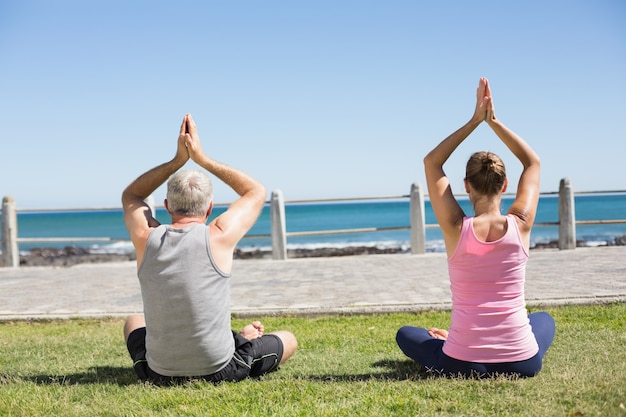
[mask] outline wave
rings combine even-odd
[[[354,248],[371,248],[383,251],[393,249],[403,252],[409,252],[411,248],[410,242],[406,241],[395,241],[391,240],[383,241],[375,241],[344,242],[287,243],[286,249],[290,251],[313,251],[325,249],[333,249],[340,250]],[[111,244],[94,244],[84,248],[91,254],[102,255],[110,254],[115,255],[130,255],[134,253],[134,248],[131,241],[119,241]],[[607,238],[607,236],[589,236],[576,244],[582,247],[597,247],[615,245],[615,238]],[[271,245],[246,245],[244,244],[237,247],[240,252],[247,253],[261,251],[259,252],[270,253],[272,249]],[[427,253],[440,253],[445,252],[445,244],[443,240],[430,240],[426,242],[425,249]],[[545,247],[549,245],[555,246],[558,238],[554,239],[543,239],[531,240],[531,248]],[[30,250],[22,250],[19,255],[26,255],[30,254]]]
[[[396,249],[402,252],[407,252],[411,250],[410,242],[390,240],[384,241],[373,241],[344,242],[287,243],[286,249],[290,251],[312,251],[324,249],[340,249],[360,248],[364,247],[369,248],[373,248],[382,251],[392,249]],[[91,254],[102,255],[108,254],[119,255],[129,255],[134,253],[134,248],[131,241],[119,241],[111,244],[94,244],[84,248]],[[272,248],[271,245],[250,245],[242,244],[236,248],[241,252],[247,253],[259,251],[262,252],[271,252]],[[426,252],[445,252],[444,240],[426,241]],[[30,250],[22,250],[19,254],[24,255],[30,254]]]
[[[89,252],[93,254],[113,254],[126,255],[130,254],[134,252],[134,248],[131,241],[120,241],[110,244],[104,245],[100,245],[94,244],[89,247]]]
[[[315,241],[297,241],[287,242],[286,249],[290,251],[317,251],[325,249],[334,250],[344,250],[354,248],[371,248],[379,251],[396,250],[400,252],[409,252],[411,247],[408,239],[391,239],[377,240],[371,236],[367,239],[347,241],[328,241],[318,236]],[[45,246],[58,249],[70,247],[85,249],[89,254],[102,255],[134,255],[134,248],[130,240],[120,240],[111,243],[71,244],[64,243],[37,245],[31,244],[26,247],[20,248],[20,255],[28,255],[33,249],[40,249]],[[577,245],[583,247],[591,247],[608,246],[618,244],[618,240],[623,240],[624,233],[608,233],[604,232],[586,234],[578,237]],[[252,239],[243,239],[238,246],[237,250],[244,253],[258,252],[271,253],[272,248],[269,239],[256,240]],[[531,237],[530,248],[558,247],[558,235],[550,233]],[[433,238],[425,240],[425,252],[445,252],[445,244],[442,238]]]

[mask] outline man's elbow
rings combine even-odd
[[[142,200],[140,197],[133,193],[127,188],[122,193],[121,200],[122,206],[124,209],[129,207],[135,203]]]
[[[257,187],[255,187],[255,195],[261,202],[263,204],[265,203],[267,196],[267,190],[265,186],[263,184],[259,183]]]
[[[121,198],[121,202],[123,207],[126,207],[129,202],[129,196],[126,188],[122,193]]]

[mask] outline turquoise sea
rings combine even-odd
[[[285,207],[287,232],[366,228],[387,229],[401,229],[361,233],[334,234],[292,237],[287,238],[287,249],[308,249],[356,246],[409,249],[409,200],[400,198],[387,200],[368,200],[303,203],[287,203]],[[20,242],[19,250],[24,253],[35,247],[51,247],[60,248],[68,246],[84,247],[95,253],[130,253],[133,249],[123,222],[121,209],[106,210],[18,211],[18,238],[71,238],[62,242]],[[610,194],[584,194],[575,196],[575,214],[577,220],[599,220],[626,219],[626,193]],[[626,235],[626,223],[612,224],[577,225],[577,239],[590,246],[597,246],[615,242],[615,238]],[[270,209],[267,205],[247,238],[240,242],[239,250],[271,249],[270,230]],[[558,196],[546,195],[540,199],[536,223],[558,222]],[[531,246],[558,240],[558,227],[535,225],[531,237]],[[426,232],[426,246],[428,251],[437,252],[444,250],[441,234],[438,228],[428,228]],[[435,225],[436,221],[428,200],[426,206],[426,223]],[[162,222],[168,222],[169,218],[164,209],[157,207],[157,218]],[[472,214],[470,202],[463,199],[462,204],[467,214]],[[227,207],[215,207],[212,217],[219,215]],[[513,197],[504,197],[503,210],[511,203]],[[94,238],[108,238],[106,242]]]

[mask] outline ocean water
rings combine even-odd
[[[410,249],[409,214],[409,203],[408,199],[307,203],[287,203],[285,207],[287,233],[308,231],[374,228],[379,230],[366,232],[287,237],[287,249],[307,249],[358,246]],[[19,242],[19,252],[27,252],[33,248],[48,247],[60,248],[68,246],[84,247],[95,253],[131,253],[133,249],[123,222],[122,210],[78,210],[66,211],[18,212],[18,238],[70,238],[62,242]],[[584,194],[575,196],[575,214],[577,220],[601,220],[626,219],[626,193],[613,194]],[[618,237],[626,235],[626,223],[613,224],[577,225],[577,239],[590,246],[604,245]],[[246,237],[240,242],[239,250],[271,250],[270,208],[266,206],[257,222]],[[536,223],[558,222],[558,196],[546,195],[540,198]],[[536,225],[531,235],[531,246],[540,243],[547,243],[558,239],[558,225],[546,226]],[[426,228],[426,251],[437,252],[445,251],[439,228]],[[426,224],[437,224],[430,205],[427,200],[425,214]],[[169,222],[169,217],[163,208],[157,208],[156,218],[163,222]],[[460,200],[466,214],[473,214],[469,200]],[[211,219],[223,212],[227,207],[215,207]],[[513,199],[506,196],[503,200],[503,210],[507,209]],[[95,238],[105,238],[110,240],[100,241]]]

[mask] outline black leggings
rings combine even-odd
[[[450,357],[442,351],[444,340],[434,338],[429,335],[427,329],[408,326],[402,327],[397,333],[396,340],[400,348],[406,355],[431,371],[447,376],[488,377],[500,374],[528,377],[536,375],[541,369],[543,357],[551,344],[555,334],[555,323],[552,317],[546,312],[537,312],[529,315],[530,323],[539,347],[538,353],[529,359],[521,361],[498,363],[481,363],[458,360]]]

